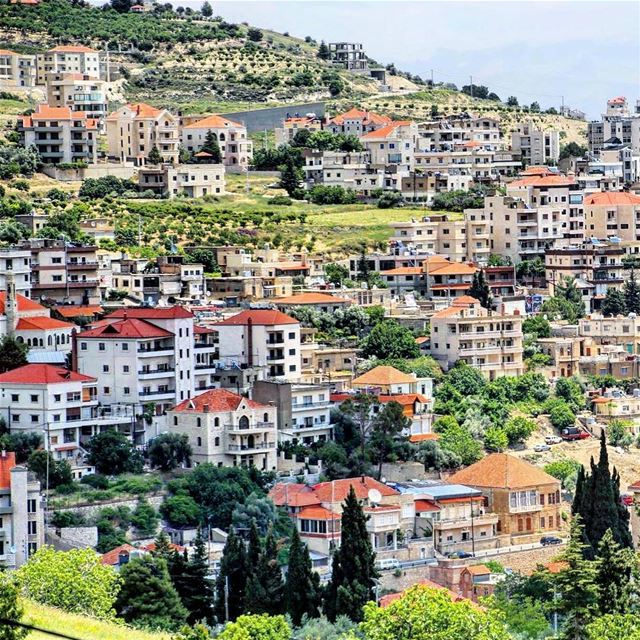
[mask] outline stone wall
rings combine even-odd
[[[49,510],[49,517],[53,511],[67,512],[70,511],[81,513],[86,519],[91,519],[97,515],[99,511],[105,507],[111,507],[116,508],[122,506],[127,506],[132,510],[136,508],[138,502],[138,498],[129,498],[125,499],[115,499],[110,501],[91,503],[79,503]],[[157,510],[164,500],[164,494],[158,494],[154,495],[147,495],[143,497]]]
[[[276,127],[281,127],[284,119],[297,115],[302,118],[308,113],[314,113],[319,117],[323,117],[325,113],[325,102],[310,102],[312,103],[294,104],[278,107],[259,109],[247,111],[224,113],[223,117],[242,123],[246,126],[248,133],[256,132],[266,130],[272,130]]]

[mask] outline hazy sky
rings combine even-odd
[[[318,40],[362,42],[368,55],[382,63],[394,62],[397,67],[428,78],[433,68],[435,80],[466,84],[472,74],[475,84],[486,84],[502,98],[515,94],[523,103],[537,99],[543,106],[559,105],[563,94],[567,105],[583,108],[591,117],[598,117],[609,97],[625,94],[633,104],[640,95],[640,2],[592,1],[539,2],[425,1],[382,0],[378,1],[254,0],[211,0],[216,14],[234,22],[246,21],[253,25],[303,37],[309,35]],[[199,6],[196,0],[174,1],[174,5]]]

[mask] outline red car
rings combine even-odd
[[[580,440],[589,438],[590,434],[575,427],[571,427],[573,428],[563,429],[561,436],[563,440],[568,441]]]
[[[634,497],[628,494],[623,494],[620,499],[622,504],[626,506],[632,506],[634,502],[633,498]]]

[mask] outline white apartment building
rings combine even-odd
[[[182,164],[178,165],[167,164],[159,166],[151,166],[141,167],[138,173],[138,183],[141,189],[145,190],[149,189],[173,199],[181,193],[191,198],[198,198],[208,195],[223,195],[225,191],[225,166],[221,164]]]
[[[154,146],[156,147],[165,162],[178,163],[180,140],[178,119],[165,109],[158,109],[143,103],[127,104],[111,114],[106,119],[106,125],[108,156],[120,162],[129,161],[134,162],[138,167],[146,164],[149,154]]]
[[[74,112],[68,107],[55,107],[39,104],[33,114],[22,117],[20,131],[23,145],[27,147],[35,146],[44,164],[52,164],[82,162],[92,164],[97,161],[97,138],[98,120],[89,117],[83,112]]]
[[[635,112],[631,113],[626,97],[620,96],[608,100],[606,113],[602,115],[600,122],[595,121],[588,123],[588,144],[590,153],[596,153],[610,144],[618,144],[629,145],[635,154],[640,153],[640,100],[636,101]]]
[[[42,435],[45,448],[51,452],[56,460],[68,460],[77,478],[89,469],[84,461],[86,452],[83,447],[92,436],[107,428],[115,428],[133,437],[135,413],[130,406],[99,405],[96,378],[48,364],[29,364],[0,375],[0,412],[5,419],[11,433],[37,432]]]
[[[395,165],[398,172],[407,172],[413,170],[418,136],[418,128],[416,123],[409,121],[394,121],[383,127],[362,135],[361,141],[371,156],[371,165],[375,168],[384,168],[390,165]]]
[[[192,459],[196,466],[201,463],[212,463],[218,466],[253,466],[264,471],[275,471],[277,466],[277,419],[275,406],[260,403],[225,389],[217,389],[208,391],[183,402],[168,412],[168,428],[171,433],[186,434],[193,451]]]
[[[480,142],[473,141],[452,145],[450,149],[417,151],[415,155],[415,162],[416,170],[424,174],[435,173],[444,174],[450,176],[467,176],[477,182],[490,182],[499,180],[501,176],[507,176],[514,175],[521,167],[521,162],[510,152],[485,148]]]
[[[108,107],[105,87],[106,83],[94,77],[79,73],[57,72],[49,72],[46,77],[47,101],[50,107],[69,107],[72,111],[85,113],[92,118],[100,120],[104,119],[108,112]]]
[[[523,359],[522,317],[518,315],[505,315],[498,312],[488,311],[476,301],[471,304],[454,304],[435,313],[431,318],[431,355],[448,371],[458,360],[462,360],[480,371],[491,380],[498,377],[522,375],[525,370]]]
[[[0,290],[7,291],[7,275],[13,281],[15,293],[25,297],[30,297],[31,287],[31,269],[30,265],[31,257],[31,252],[28,250],[2,249],[0,252]]]
[[[77,73],[100,79],[100,53],[86,46],[70,45],[59,45],[44,53],[36,55],[37,77],[37,85],[46,85],[47,75],[52,72],[61,73]]]
[[[0,87],[5,88],[33,87],[36,83],[36,60],[35,56],[22,54],[6,49],[0,49]]]
[[[520,155],[523,162],[526,166],[533,165],[544,165],[551,162],[555,163],[559,160],[560,144],[560,135],[558,130],[549,130],[545,131],[538,129],[531,123],[518,123],[511,135],[511,144],[513,152]]]
[[[331,393],[331,384],[295,383],[272,381],[257,381],[254,385],[252,391],[252,397],[260,402],[273,405],[277,408],[278,422],[278,442],[296,440],[300,443],[309,444],[319,441],[326,441],[332,439],[333,431],[330,414],[333,404],[330,397]]]
[[[206,141],[207,133],[212,132],[219,146],[222,155],[223,165],[228,166],[236,166],[246,169],[250,163],[253,155],[253,143],[248,137],[246,128],[243,124],[229,120],[219,115],[213,115],[185,124],[181,128],[181,142],[183,147],[195,154],[201,150]]]
[[[452,150],[456,147],[463,148],[466,144],[468,149],[475,148],[496,151],[504,149],[502,134],[499,127],[499,120],[491,117],[474,117],[467,114],[455,118],[451,118],[422,123],[419,126],[418,150],[423,151],[439,151]]]
[[[0,566],[4,569],[16,569],[23,565],[44,543],[44,511],[40,483],[33,479],[25,466],[16,464],[15,453],[3,451],[0,455],[0,529]]]
[[[223,365],[242,367],[265,367],[267,377],[294,381],[301,376],[301,353],[300,322],[279,311],[264,308],[263,310],[245,310],[212,326],[218,331],[220,360]]]

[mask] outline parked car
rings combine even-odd
[[[562,543],[562,541],[559,537],[553,536],[543,536],[540,540],[540,544],[543,546],[557,545]]]
[[[562,438],[560,436],[554,435],[550,435],[545,437],[545,443],[549,445],[558,444],[562,442]]]
[[[547,444],[541,443],[534,445],[534,451],[537,452],[543,452],[548,451],[552,448]]]
[[[388,559],[383,559],[377,562],[377,567],[382,570],[396,569],[400,567],[400,563],[398,559],[394,558],[386,558]]]
[[[562,439],[566,441],[571,441],[585,439],[589,438],[590,434],[576,427],[570,427],[562,430]]]
[[[622,504],[626,506],[632,506],[634,502],[633,496],[629,494],[623,494],[620,499]]]
[[[473,557],[473,554],[465,551],[455,551],[447,554],[448,559],[449,558],[453,558],[464,559]]]

